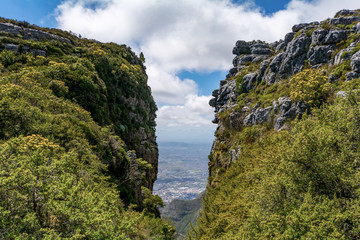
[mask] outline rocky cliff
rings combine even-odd
[[[213,97],[209,103],[215,110],[215,119],[212,121],[218,125],[211,155],[216,156],[217,149],[222,148],[224,136],[220,134],[226,129],[240,130],[244,127],[259,124],[270,124],[273,129],[277,131],[287,127],[285,123],[296,118],[300,119],[304,113],[310,111],[309,106],[305,101],[295,101],[291,99],[289,93],[284,89],[290,86],[277,87],[282,84],[286,85],[289,78],[305,69],[321,69],[328,78],[328,82],[349,81],[360,77],[360,42],[359,38],[360,28],[360,15],[358,10],[342,10],[337,13],[335,17],[321,22],[303,23],[292,26],[292,32],[286,34],[284,38],[273,43],[266,43],[260,40],[249,42],[238,40],[233,50],[234,56],[233,65],[225,79],[220,82],[220,88],[213,91]],[[217,166],[228,167],[233,160],[239,155],[240,148],[230,149],[222,161],[211,162]],[[264,86],[261,93],[259,91],[260,85]],[[214,172],[210,169],[210,176],[214,176]],[[256,95],[264,95],[261,97],[251,98]]]
[[[95,40],[83,39],[75,34],[55,29],[40,28],[29,23],[0,18],[0,136],[1,140],[0,175],[3,180],[0,185],[0,219],[7,219],[0,222],[0,238],[12,238],[17,235],[26,238],[67,237],[117,239],[148,238],[154,235],[172,237],[173,233],[172,227],[160,219],[158,206],[163,204],[160,198],[151,194],[153,184],[157,176],[158,149],[156,141],[155,128],[156,106],[148,86],[143,57],[138,57],[128,46],[111,43],[101,43]],[[14,181],[20,176],[27,176],[23,183]],[[136,219],[131,228],[127,227],[128,219]],[[108,221],[114,226],[108,229]],[[15,184],[2,184],[8,181]],[[144,211],[142,215],[135,211]],[[21,187],[25,182],[27,187]]]
[[[213,98],[209,103],[215,110],[214,123],[218,125],[209,160],[209,176],[206,196],[203,201],[203,210],[195,228],[190,235],[192,239],[358,239],[360,235],[358,230],[359,202],[359,182],[358,147],[360,70],[360,10],[341,10],[332,18],[319,22],[303,23],[293,26],[292,31],[284,36],[283,40],[272,43],[260,41],[237,41],[233,51],[234,56],[233,66],[225,80],[220,81],[220,88],[213,91]]]

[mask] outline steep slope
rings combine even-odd
[[[54,29],[46,29],[13,20],[0,19],[0,150],[0,238],[10,239],[17,238],[45,238],[128,239],[142,239],[154,236],[159,239],[172,239],[173,227],[159,219],[158,206],[162,204],[159,197],[151,195],[153,183],[156,179],[158,151],[155,134],[155,117],[156,106],[147,83],[143,54],[139,59],[128,46],[111,43],[105,44],[92,40],[78,38],[73,34]]]
[[[203,202],[203,213],[190,237],[197,239],[263,239],[267,238],[286,239],[358,239],[360,235],[359,229],[360,201],[358,181],[360,175],[358,162],[359,146],[359,99],[358,92],[360,81],[360,10],[342,10],[333,18],[320,22],[296,24],[283,40],[270,44],[260,41],[247,42],[238,40],[232,52],[236,55],[233,62],[234,67],[220,84],[220,88],[214,91],[210,105],[216,108],[214,123],[218,124],[210,157],[207,194]]]
[[[200,193],[195,199],[189,200],[175,199],[173,200],[161,210],[161,214],[164,219],[169,219],[173,222],[176,229],[176,236],[175,234],[176,239],[185,239],[186,233],[191,227],[192,224],[194,226],[201,210],[201,204],[204,193]]]

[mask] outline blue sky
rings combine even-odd
[[[351,9],[359,8],[358,0],[252,0],[248,1],[242,0],[115,0],[1,0],[0,16],[24,21],[44,27],[55,27],[81,34],[83,37],[92,38],[105,42],[113,42],[130,45],[136,53],[143,52],[145,56],[149,83],[158,106],[157,133],[159,141],[211,142],[216,125],[211,124],[213,112],[208,103],[212,91],[219,87],[220,80],[225,79],[226,74],[232,66],[232,49],[237,40],[263,40],[270,42],[282,39],[295,23],[323,20],[334,15],[338,10],[346,8]]]
[[[55,17],[55,10],[57,6],[61,4],[62,0],[2,0],[2,6],[7,6],[0,9],[0,16],[2,17],[25,21],[39,26],[52,28],[54,27],[58,27]],[[189,71],[183,70],[177,74],[182,79],[189,78],[195,80],[199,87],[198,90],[200,95],[210,95],[213,90],[219,86],[219,80],[225,78],[227,71],[216,71],[209,73],[199,73],[195,71]],[[284,9],[289,0],[256,0],[252,3],[257,7],[261,7],[266,14],[271,14],[279,10]],[[243,4],[247,1],[241,0],[236,0],[232,3],[239,4]]]

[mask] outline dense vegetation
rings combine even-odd
[[[129,141],[129,133],[134,129],[144,128],[154,132],[155,123],[149,115],[155,113],[156,107],[147,84],[143,56],[140,60],[128,47],[112,43],[104,44],[91,40],[81,39],[71,34],[54,29],[39,29],[70,39],[71,43],[53,40],[37,41],[2,32],[0,39],[0,48],[4,48],[5,44],[13,44],[19,46],[19,51],[1,50],[0,55],[0,226],[0,239],[172,239],[175,230],[170,224],[158,218],[158,206],[163,204],[160,198],[152,195],[150,190],[143,187],[143,201],[139,202],[135,198],[129,159],[125,151],[136,148],[137,142]],[[125,99],[141,99],[146,106],[136,108],[126,105]],[[139,158],[138,163],[147,166],[139,169],[143,172],[152,167]],[[1,19],[2,22],[11,22],[28,28],[30,24]],[[46,51],[46,57],[25,49],[30,49]],[[130,114],[137,114],[141,119],[134,121]]]
[[[360,100],[359,96],[352,96],[344,100],[337,100],[334,105],[327,106],[315,111],[312,116],[295,123],[291,130],[278,132],[270,131],[258,138],[264,130],[261,126],[253,126],[242,133],[244,142],[241,159],[234,163],[232,167],[217,179],[216,187],[210,188],[203,202],[204,211],[194,235],[195,239],[273,239],[356,239],[359,235],[360,204],[359,185],[359,158]]]
[[[206,196],[203,200],[203,210],[195,228],[188,233],[188,239],[359,239],[360,235],[360,150],[360,108],[359,75],[349,80],[346,74],[352,70],[350,58],[345,59],[335,66],[329,61],[311,68],[307,61],[301,72],[269,84],[264,81],[256,82],[248,92],[241,91],[244,76],[259,69],[259,63],[251,63],[239,70],[238,74],[226,80],[236,79],[238,95],[236,104],[218,113],[219,126],[216,132],[216,141],[209,157],[209,176]],[[278,131],[274,130],[275,111],[271,112],[266,122],[244,126],[242,123],[235,126],[230,123],[230,114],[236,112],[245,116],[258,108],[274,107],[273,100],[276,104],[279,97],[290,97],[293,103],[306,103],[306,110],[303,115],[286,120],[285,127]],[[331,60],[339,53],[345,58],[349,52],[342,51],[352,45],[351,55],[360,50],[359,32],[349,31],[346,39],[336,44],[331,54]],[[353,29],[356,23],[349,26],[340,26],[324,25],[325,20],[321,27],[327,29]],[[310,29],[306,34],[310,35],[314,29]]]

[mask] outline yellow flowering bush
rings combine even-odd
[[[327,81],[327,76],[319,70],[306,69],[298,73],[291,78],[290,83],[290,96],[292,100],[297,101],[303,101],[311,106],[318,106],[322,104],[326,99],[329,93],[330,89],[330,85]]]

